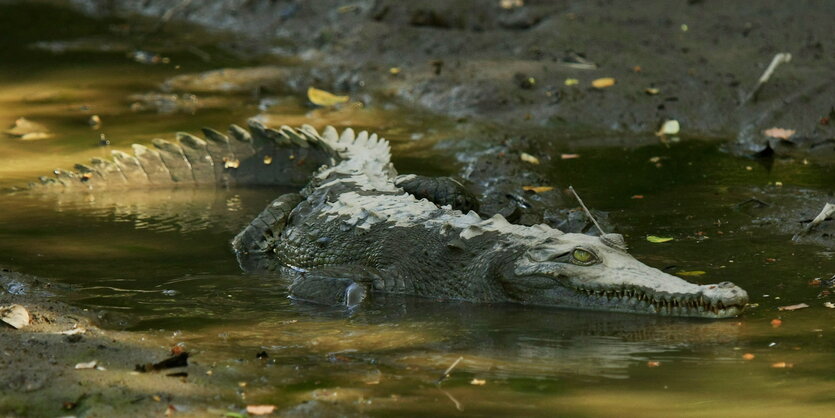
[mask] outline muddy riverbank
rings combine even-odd
[[[521,131],[531,128],[546,128],[545,138],[596,133],[653,133],[666,120],[678,120],[683,136],[732,138],[731,148],[742,154],[761,150],[769,140],[782,154],[830,160],[835,152],[835,122],[831,123],[835,85],[831,5],[824,1],[733,3],[719,5],[716,1],[582,2],[435,1],[412,3],[393,1],[320,2],[268,1],[194,3],[177,0],[127,1],[72,0],[72,4],[89,14],[129,16],[134,13],[169,21],[168,26],[182,20],[239,35],[239,49],[299,58],[310,68],[303,82],[294,83],[299,89],[314,84],[341,93],[362,97],[377,95],[445,115],[492,122]],[[791,53],[791,61],[778,67],[767,83],[757,90],[757,82],[776,53]],[[762,132],[774,126],[796,131],[788,142],[769,137]],[[594,88],[593,80],[614,78],[613,86]]]

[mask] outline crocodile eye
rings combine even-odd
[[[598,258],[594,254],[589,251],[579,248],[577,248],[572,251],[571,256],[571,262],[578,265],[586,266],[594,264],[598,262]]]

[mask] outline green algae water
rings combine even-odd
[[[504,305],[482,305],[378,296],[355,313],[287,300],[286,278],[242,274],[228,244],[232,237],[273,198],[287,190],[273,188],[218,190],[181,189],[88,194],[5,194],[0,201],[0,265],[46,278],[60,285],[56,292],[63,300],[96,314],[106,328],[128,330],[163,347],[183,342],[192,352],[194,361],[216,365],[213,376],[191,376],[186,384],[206,386],[200,404],[223,409],[230,405],[273,404],[285,409],[308,400],[311,414],[333,415],[684,416],[827,416],[835,407],[835,310],[823,306],[835,297],[808,282],[835,274],[835,254],[826,248],[792,244],[787,233],[751,227],[751,216],[735,208],[757,188],[805,188],[832,194],[832,168],[779,160],[770,170],[754,161],[723,154],[720,143],[690,139],[667,145],[639,137],[646,145],[627,148],[604,145],[595,138],[580,138],[553,143],[554,152],[577,152],[581,158],[548,162],[554,186],[574,185],[589,205],[609,212],[637,259],[700,283],[730,280],[748,290],[753,307],[740,318],[718,322]],[[171,62],[149,65],[130,59],[137,37],[122,22],[90,20],[58,8],[0,5],[0,21],[11,35],[0,40],[0,124],[9,126],[20,116],[46,125],[52,137],[31,141],[0,137],[0,187],[18,186],[52,170],[180,131],[196,132],[202,126],[221,128],[261,112],[258,98],[232,97],[218,106],[171,113],[137,111],[130,96],[155,91],[164,80],[180,73],[247,64],[215,50],[209,37],[201,47],[216,59],[206,62],[198,52],[155,45]],[[469,135],[450,121],[395,109],[353,109],[343,115],[310,110],[301,98],[279,97],[281,104],[266,111],[268,123],[353,125],[377,131],[393,142],[395,164],[401,172],[440,174],[455,172],[454,161],[436,141]],[[95,38],[96,48],[50,48],[42,43]],[[675,238],[661,245],[645,241],[647,234]],[[779,306],[806,303],[810,308],[779,312]],[[93,113],[103,120],[97,130],[86,123]],[[463,358],[445,379],[441,375],[459,358]],[[99,145],[103,133],[111,145]]]

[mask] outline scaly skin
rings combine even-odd
[[[627,253],[621,235],[607,234],[601,237],[564,233],[545,225],[525,226],[510,224],[500,214],[485,220],[473,212],[465,213],[408,194],[395,184],[396,173],[391,165],[388,142],[363,132],[357,135],[349,129],[340,136],[330,127],[321,136],[310,127],[295,130],[283,129],[277,134],[302,136],[312,143],[324,143],[334,150],[337,164],[319,170],[298,199],[303,199],[293,208],[278,200],[266,210],[273,221],[267,245],[256,248],[235,247],[246,257],[260,254],[269,268],[286,267],[301,273],[290,290],[294,297],[318,302],[351,304],[370,292],[396,293],[443,299],[479,302],[508,302],[599,310],[710,318],[734,317],[743,311],[748,299],[745,291],[729,282],[699,286],[642,264]],[[243,232],[234,242],[241,244]]]

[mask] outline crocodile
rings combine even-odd
[[[154,149],[134,144],[132,155],[114,150],[113,160],[93,159],[89,165],[76,165],[76,171],[56,170],[52,178],[43,177],[31,189],[93,190],[148,185],[282,185],[298,187],[301,191],[278,196],[231,241],[241,267],[249,272],[278,271],[293,275],[288,295],[293,299],[354,308],[375,293],[410,295],[441,300],[487,303],[517,303],[579,309],[704,318],[726,318],[742,314],[748,300],[747,292],[730,282],[698,285],[648,266],[629,255],[623,236],[609,232],[597,236],[565,232],[545,224],[525,225],[510,223],[500,213],[488,218],[476,213],[478,203],[461,183],[450,179],[398,174],[391,162],[390,144],[378,135],[326,127],[321,134],[311,127],[271,129],[251,119],[248,131],[232,124],[228,136],[211,129],[203,129],[206,140],[181,132],[175,141],[153,140]]]

